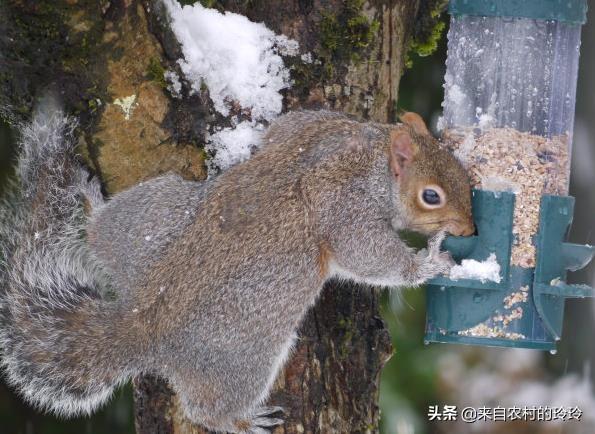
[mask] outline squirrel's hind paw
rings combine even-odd
[[[285,422],[283,420],[279,418],[262,417],[258,417],[254,419],[253,420],[253,424],[259,427],[267,427],[265,428],[274,427],[280,425],[281,425]]]
[[[239,432],[242,434],[269,434],[274,427],[284,424],[284,420],[274,416],[284,412],[283,408],[279,407],[260,407],[254,413],[254,417],[250,420],[243,421],[237,424],[238,426],[242,426],[243,430]]]
[[[282,414],[284,413],[284,409],[281,407],[277,406],[274,406],[270,407],[262,407],[258,408],[254,414],[256,416],[269,416],[281,413]]]

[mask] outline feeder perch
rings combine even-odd
[[[566,284],[566,271],[575,271],[587,265],[595,253],[594,247],[565,242],[572,220],[575,199],[567,196],[581,26],[586,20],[586,0],[477,0],[451,0],[449,10],[451,14],[445,87],[444,117],[440,123],[444,141],[468,169],[474,186],[472,203],[477,235],[470,237],[448,237],[443,244],[457,262],[471,259],[481,262],[494,254],[500,270],[500,280],[451,279],[445,275],[430,281],[427,291],[426,343],[439,342],[540,349],[555,352],[557,341],[561,338],[565,298],[592,297],[595,291],[587,285]]]

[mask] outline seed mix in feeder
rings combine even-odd
[[[522,286],[518,291],[506,296],[503,300],[504,312],[498,312],[486,321],[468,329],[459,331],[458,334],[462,336],[476,337],[503,338],[513,340],[525,339],[526,338],[523,334],[514,332],[508,332],[506,329],[512,321],[522,318],[523,314],[523,308],[520,304],[528,302],[529,289],[528,286]]]

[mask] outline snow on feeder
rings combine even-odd
[[[427,305],[426,342],[445,342],[540,349],[554,351],[561,334],[565,298],[592,296],[593,289],[585,285],[569,285],[565,283],[567,270],[578,270],[591,261],[594,251],[593,247],[571,244],[564,241],[572,220],[574,198],[567,196],[568,190],[581,26],[586,20],[586,0],[451,0],[449,9],[451,15],[445,85],[444,115],[439,124],[446,146],[450,147],[467,168],[473,184],[473,211],[478,235],[471,237],[449,237],[443,245],[461,265],[454,267],[449,277],[438,277],[428,284]]]

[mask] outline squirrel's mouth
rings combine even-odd
[[[470,218],[469,221],[464,221],[456,220],[448,224],[445,230],[449,233],[455,236],[472,236],[475,232],[475,226],[472,220]]]
[[[445,231],[450,234],[456,236],[469,236],[475,234],[475,227],[472,220],[464,221],[456,219],[445,219],[440,220],[423,222],[411,222],[407,226],[410,230],[427,235],[433,235],[441,231]]]

